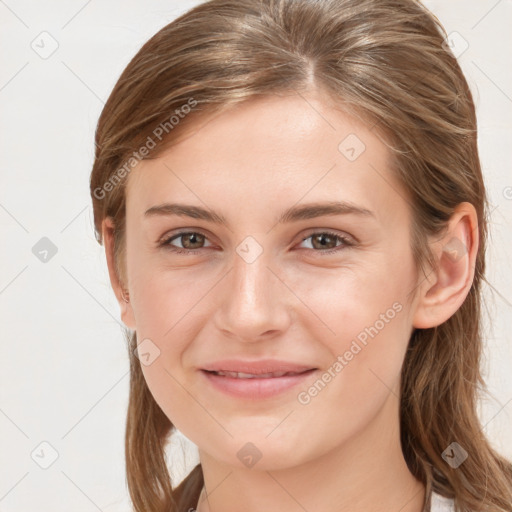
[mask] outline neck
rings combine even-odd
[[[200,456],[206,490],[200,497],[197,512],[238,512],[241,508],[246,512],[306,511],[325,512],[387,512],[391,510],[403,512],[422,512],[425,495],[424,485],[413,477],[407,466],[401,449],[398,423],[398,406],[396,398],[392,394],[387,403],[366,429],[336,448],[314,459],[293,467],[272,471],[258,470],[256,465],[251,469],[230,466],[212,458],[200,449]]]

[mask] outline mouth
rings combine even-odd
[[[233,398],[248,400],[261,400],[284,395],[300,384],[304,384],[307,379],[318,370],[316,367],[301,371],[276,371],[264,373],[251,373],[231,371],[215,370],[201,370],[201,374],[205,376],[207,382],[210,388],[216,391]]]
[[[308,372],[314,371],[316,369],[311,369],[300,372],[274,372],[259,374],[229,371],[215,371],[203,370],[212,374],[223,377],[227,377],[239,379],[261,379],[278,378],[286,376],[292,376],[301,375]]]

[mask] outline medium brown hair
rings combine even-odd
[[[481,310],[481,284],[484,278],[488,204],[478,154],[475,110],[471,92],[454,55],[443,45],[446,33],[436,18],[416,0],[212,0],[199,5],[168,24],[144,44],[120,76],[100,116],[96,133],[96,154],[90,181],[97,240],[101,243],[101,221],[110,216],[115,224],[115,257],[120,280],[124,281],[125,177],[140,158],[156,158],[202,115],[219,112],[241,102],[282,92],[304,93],[317,88],[335,105],[366,120],[368,126],[383,138],[393,157],[393,170],[411,198],[412,226],[411,248],[418,271],[437,267],[426,238],[441,233],[458,203],[469,202],[475,207],[478,218],[479,244],[472,287],[460,309],[440,326],[413,331],[403,365],[401,384],[400,421],[402,450],[410,471],[427,486],[424,510],[429,511],[431,490],[455,500],[457,511],[512,512],[512,465],[489,446],[475,409],[484,384],[480,371],[482,343]],[[127,482],[135,510],[147,512],[175,512],[195,506],[202,479],[200,464],[177,490],[170,480],[164,450],[174,427],[151,395],[134,352],[137,342],[136,333],[128,333],[131,378],[125,442]],[[447,464],[441,454],[454,440],[465,449],[469,457],[456,469]]]

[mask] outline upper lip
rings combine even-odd
[[[310,365],[306,365],[280,360],[267,359],[261,360],[249,361],[230,359],[228,360],[217,361],[206,365],[202,367],[203,370],[212,371],[216,371],[235,372],[252,374],[256,375],[279,372],[284,372],[301,373],[308,370],[317,369]]]

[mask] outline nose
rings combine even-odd
[[[215,325],[225,336],[244,342],[251,342],[264,340],[276,336],[286,331],[291,322],[290,313],[293,302],[293,296],[279,277],[279,273],[269,267],[270,262],[264,251],[255,261],[249,262],[235,253],[233,266],[225,277],[221,286],[219,302],[215,315]]]

